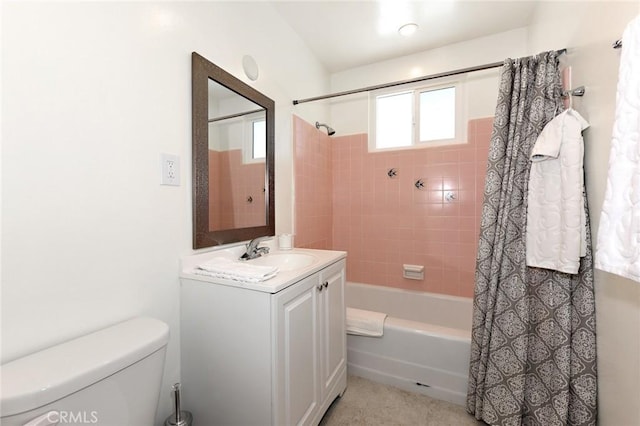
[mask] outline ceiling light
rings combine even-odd
[[[403,25],[398,29],[398,33],[403,36],[409,36],[416,32],[418,28],[418,25],[414,23],[410,23]]]

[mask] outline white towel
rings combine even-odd
[[[349,307],[345,310],[347,311],[346,328],[347,334],[378,337],[383,336],[383,327],[387,314],[378,312],[358,309]]]
[[[623,34],[622,41],[623,45],[622,49],[617,87],[615,120],[613,130],[609,161],[608,178],[598,233],[595,258],[595,267],[602,270],[640,281],[640,15],[628,24]]]
[[[277,275],[278,269],[277,267],[250,264],[246,262],[236,261],[220,257],[216,257],[198,266],[194,269],[194,273],[196,274],[237,281],[255,283],[263,282]]]
[[[581,132],[590,125],[575,110],[569,109],[562,112],[547,124],[536,141],[531,154],[532,165],[529,179],[526,236],[526,262],[528,266],[551,269],[571,274],[577,274],[580,263],[580,258],[586,255],[586,221],[584,192],[584,174],[583,167],[584,147]]]

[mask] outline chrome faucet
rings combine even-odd
[[[240,258],[240,260],[249,260],[257,258],[261,256],[269,253],[269,247],[257,247],[262,241],[267,240],[273,238],[270,236],[262,236],[264,237],[259,237],[252,240],[247,244],[246,254],[245,252]]]

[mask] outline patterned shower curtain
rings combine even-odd
[[[526,196],[530,169],[529,154],[536,139],[544,127],[561,109],[561,85],[557,52],[548,52],[515,60],[508,59],[503,66],[488,162],[477,260],[467,410],[476,417],[492,425],[541,425],[596,425],[596,343],[595,308],[590,229],[587,230],[587,255],[582,259],[578,274],[572,275],[545,269],[529,268],[525,263]]]

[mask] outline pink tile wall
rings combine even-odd
[[[264,225],[266,220],[265,201],[265,168],[264,163],[258,163],[244,164],[242,160],[242,150],[221,151],[209,150],[209,176],[214,178],[210,180],[209,191],[209,219],[210,229],[217,230],[241,227],[248,227]],[[248,201],[251,196],[252,202]]]
[[[469,143],[451,146],[371,153],[367,150],[367,134],[331,137],[331,171],[326,175],[332,177],[332,196],[332,242],[329,248],[348,251],[346,278],[350,281],[469,297],[473,296],[475,260],[488,148],[493,118],[470,120],[468,127]],[[297,169],[308,170],[315,155],[298,152],[298,145],[308,146],[313,135],[296,130],[296,198],[314,196],[314,187],[301,186]],[[402,264],[425,265],[425,280],[409,280],[402,277]],[[307,216],[312,213],[299,207],[296,199],[296,233],[305,235],[304,226],[314,226],[314,221]],[[452,192],[456,198],[451,203],[444,199],[447,192]],[[418,189],[413,185],[420,178],[424,183],[424,188]],[[393,167],[398,175],[390,179],[387,173]],[[314,127],[297,118],[299,127]]]
[[[295,230],[294,243],[296,247],[323,249],[332,249],[332,223],[333,217],[332,210],[332,160],[331,151],[332,147],[331,140],[326,133],[296,116],[293,115],[295,171]]]

